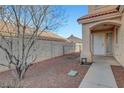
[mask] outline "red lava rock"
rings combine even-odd
[[[116,66],[112,65],[111,67],[115,78],[117,84],[119,88],[124,88],[124,68],[121,66]]]
[[[39,62],[34,64],[30,67],[26,73],[25,78],[21,81],[21,85],[24,87],[37,88],[74,88],[78,87],[80,83],[84,77],[90,66],[88,65],[80,65],[79,58],[79,54],[71,54],[73,55],[68,55],[55,58],[44,61]],[[0,73],[0,81],[4,82],[6,81],[10,81],[12,79],[12,75],[11,75],[10,71],[7,71]],[[78,71],[78,75],[75,77],[71,77],[66,74],[71,70],[71,69],[76,70]]]

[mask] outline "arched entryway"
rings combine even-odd
[[[107,20],[108,21],[103,21],[97,22],[90,26],[91,36],[91,46],[92,54],[95,55],[101,55],[108,56],[113,55],[114,51],[114,44],[117,37],[116,35],[117,35],[118,28],[119,28],[121,24],[120,23],[119,21]]]

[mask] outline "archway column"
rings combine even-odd
[[[91,42],[91,32],[89,28],[89,26],[85,25],[81,26],[83,27],[83,38],[82,36],[83,40],[83,48],[81,53],[81,57],[79,58],[83,59],[81,58],[85,58],[88,60],[86,61],[90,63],[93,62],[93,56],[91,50],[91,45],[92,47]]]

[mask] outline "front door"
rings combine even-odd
[[[93,54],[96,55],[105,55],[106,54],[105,41],[105,33],[93,33]]]

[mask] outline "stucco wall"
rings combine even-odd
[[[36,49],[36,52],[31,52],[33,53],[35,53],[33,54],[37,56],[37,58],[35,62],[40,62],[47,59],[53,58],[59,56],[63,56],[61,55],[68,54],[74,52],[74,45],[66,42],[52,41],[42,40],[38,40],[35,47],[32,49]],[[4,51],[0,49],[0,64],[2,63],[7,64],[8,62],[5,56],[5,52]],[[3,71],[9,69],[6,67],[0,66],[0,71]],[[13,45],[15,45],[14,48],[15,53],[17,52],[17,48],[16,44]],[[0,44],[4,44],[5,48],[6,46],[4,42],[2,43],[0,43]],[[32,59],[31,57],[28,61],[30,62]],[[21,55],[21,50],[20,52]],[[18,42],[14,42],[16,43]],[[21,47],[19,48],[21,49]]]
[[[103,23],[109,19],[104,19],[104,20],[92,22],[85,24],[81,25],[83,26],[83,51],[81,53],[81,58],[87,58],[88,62],[92,62],[93,58],[93,57],[92,54],[93,56],[92,50],[93,52],[92,47],[93,43],[92,45],[93,41],[92,43],[92,34],[90,28],[94,26],[96,24],[102,23],[103,21]],[[113,21],[113,20],[118,22],[119,20],[119,23],[121,19],[119,18],[121,17],[117,17],[115,18],[110,18],[109,21]],[[98,19],[100,18],[95,18]]]
[[[104,21],[108,20],[109,21],[113,21],[114,24],[112,24],[116,26],[116,23],[119,24],[118,34],[117,38],[118,36],[118,42],[116,42],[116,35],[115,37],[116,32],[114,30],[113,33],[114,33],[113,36],[114,36],[113,41],[114,39],[113,48],[113,55],[122,66],[124,66],[124,13],[121,15],[118,11],[118,13],[115,14],[115,13],[103,16],[92,18],[82,20],[81,19],[79,23],[82,23],[83,25],[83,52],[81,52],[81,58],[85,57],[88,58],[88,61],[92,61],[92,40],[91,33],[89,27],[90,29],[93,25],[98,23],[99,24],[103,22],[104,24],[108,24],[106,23],[108,22],[104,23]],[[89,6],[89,14],[100,12],[108,10],[110,10],[117,7],[117,5],[113,6],[100,6],[103,8],[99,9],[101,8],[97,9],[95,9],[95,6]],[[120,24],[121,22],[121,26]]]
[[[118,42],[115,41],[114,44],[114,56],[121,65],[124,66],[124,15],[123,13],[121,21],[121,25],[119,29],[118,30],[118,37],[117,35],[118,39]]]

